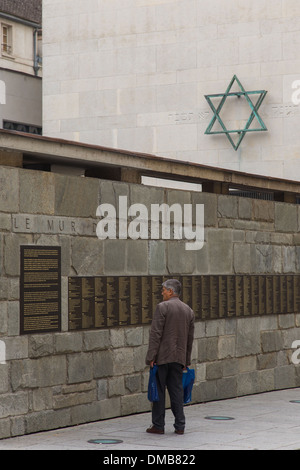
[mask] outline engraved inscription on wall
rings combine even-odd
[[[175,276],[182,282],[182,289],[181,300],[194,309],[196,320],[203,320],[223,318],[292,313],[300,313],[300,275],[213,275],[201,276]],[[128,325],[146,325],[151,323],[153,313],[158,303],[162,301],[161,290],[162,282],[170,277],[162,276],[124,276],[118,277],[69,277],[69,330],[75,330],[114,327]]]

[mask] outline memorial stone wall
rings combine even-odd
[[[0,438],[19,435],[151,410],[147,399],[148,369],[145,362],[152,312],[159,298],[162,279],[179,276],[183,284],[183,300],[195,308],[196,320],[191,366],[197,371],[192,403],[196,403],[300,386],[299,367],[292,362],[293,342],[300,339],[299,275],[300,261],[300,206],[293,204],[222,195],[157,188],[134,184],[79,177],[7,167],[0,167],[0,270]],[[107,203],[117,206],[119,196],[127,196],[129,204],[205,204],[205,241],[202,250],[186,252],[184,240],[146,239],[97,239],[96,230],[99,219],[96,215],[98,204]]]

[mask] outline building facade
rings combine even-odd
[[[41,8],[42,4],[40,0],[20,1],[22,2],[1,0],[0,7],[1,50],[0,57],[0,127],[6,129],[32,133],[41,134],[42,130],[42,62]]]
[[[43,118],[45,135],[116,148],[134,150],[196,163],[289,179],[300,179],[299,131],[300,115],[299,101],[300,71],[299,43],[300,39],[300,5],[298,0],[254,0],[247,3],[240,0],[213,0],[209,2],[201,0],[92,0],[85,2],[78,0],[59,2],[45,0],[43,5],[44,61],[44,103]],[[258,114],[267,128],[267,132],[248,132],[237,151],[224,135],[205,135],[213,114],[204,95],[223,94],[235,74],[246,91],[268,91]],[[242,130],[252,112],[244,96],[229,96],[220,113],[227,130]],[[261,128],[254,115],[252,127]],[[216,109],[221,98],[214,100]],[[218,130],[217,122],[212,130]]]

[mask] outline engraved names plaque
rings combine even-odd
[[[227,317],[228,309],[228,305],[227,301],[228,297],[227,292],[227,277],[225,276],[220,276],[219,279],[219,316],[220,318]]]
[[[228,317],[234,317],[236,314],[236,293],[235,295],[236,287],[235,276],[231,275],[227,277],[227,299]]]
[[[82,282],[81,278],[75,278],[73,277],[68,279],[68,292],[69,310],[71,313],[69,316],[69,330],[77,330],[82,329]]]
[[[20,334],[28,334],[50,332],[56,332],[61,330],[61,248],[58,246],[21,246],[20,299]]]
[[[95,280],[95,328],[101,328],[106,327],[107,323],[106,306],[106,278],[96,277]]]
[[[251,299],[252,315],[255,315],[253,316],[259,315],[259,276],[255,275],[253,276],[251,276]]]
[[[131,325],[137,325],[142,323],[142,306],[145,305],[149,307],[147,313],[143,312],[151,319],[151,315],[149,305],[149,297],[143,293],[143,278],[135,276],[128,279],[130,283],[129,306],[129,316],[130,314],[129,320]],[[144,302],[141,301],[144,299]]]
[[[82,327],[85,329],[94,327],[94,322],[95,310],[94,306],[95,304],[94,300],[95,296],[94,283],[94,278],[87,278],[82,278],[81,292],[82,298],[82,302],[81,306],[82,310]]]
[[[251,316],[252,314],[252,309],[251,282],[251,276],[245,275],[243,278],[243,290],[244,300],[243,298],[244,304],[244,316]]]
[[[194,311],[196,320],[205,320],[221,318],[258,316],[275,314],[300,313],[300,275],[272,275],[223,275],[173,276],[182,283],[182,291],[181,300],[189,305]],[[162,282],[171,277],[161,276],[104,276],[102,277],[81,277],[69,278],[69,330],[75,330],[124,326],[129,325],[150,325],[156,307],[162,300],[161,292]]]
[[[141,278],[141,300],[142,319],[141,317],[142,324],[150,324],[152,319],[152,285],[151,278],[145,276]]]
[[[131,321],[130,308],[130,304],[131,286],[130,277],[119,277],[119,318],[118,318],[120,326],[129,325]]]
[[[201,276],[201,313],[200,317],[202,320],[210,318],[210,277],[208,276]]]

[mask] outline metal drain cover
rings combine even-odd
[[[205,417],[205,419],[219,421],[234,420],[234,418],[233,417],[221,416],[209,416]]]
[[[116,444],[124,442],[122,440],[112,439],[91,439],[93,440],[89,440],[88,443],[97,444]]]

